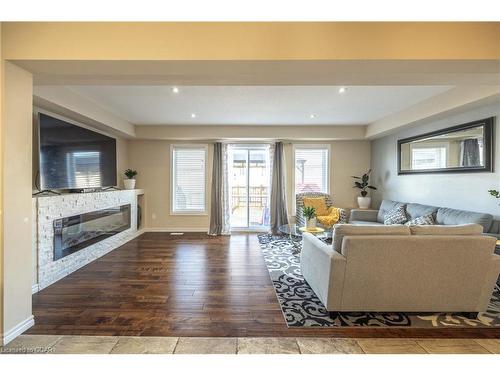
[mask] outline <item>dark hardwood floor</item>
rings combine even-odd
[[[248,336],[387,337],[500,338],[500,329],[456,328],[438,329],[384,328],[287,328],[263,259],[256,234],[234,234],[229,237],[212,237],[199,233],[193,233],[178,237],[163,233],[146,233],[50,286],[33,296],[33,309],[36,323],[27,334],[87,335],[202,336],[221,336],[244,337]]]

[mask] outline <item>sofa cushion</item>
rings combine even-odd
[[[384,224],[386,225],[403,224],[407,222],[408,218],[405,211],[405,207],[403,206],[398,206],[398,207],[388,212],[384,217]]]
[[[485,233],[485,235],[486,235],[497,238],[497,240],[500,240],[500,233],[493,233],[489,232],[491,233]]]
[[[481,235],[483,231],[483,227],[478,224],[463,224],[461,225],[424,225],[410,226],[409,228],[412,235]]]
[[[406,206],[406,204],[405,203],[388,200],[383,200],[380,206],[377,216],[377,221],[380,223],[384,223],[384,216],[390,211],[400,206]]]
[[[433,217],[432,213],[423,216],[417,217],[416,217],[406,222],[405,225],[413,226],[418,225],[434,225],[435,223],[434,217]]]
[[[434,216],[434,219],[439,207],[424,205],[416,203],[409,203],[406,207],[406,213],[410,220],[420,217],[426,216],[430,214]]]
[[[460,210],[448,208],[439,208],[437,212],[436,219],[436,223],[442,225],[447,225],[470,224],[472,223],[481,225],[483,228],[483,232],[488,232],[493,220],[493,216],[489,214]]]
[[[342,243],[344,236],[381,235],[410,235],[411,233],[409,227],[404,225],[393,225],[389,226],[381,225],[363,225],[341,224],[334,225],[332,236],[332,245],[334,250],[341,253],[342,247]]]
[[[496,235],[500,235],[500,221],[498,220],[493,220],[488,232],[490,234],[492,233]]]

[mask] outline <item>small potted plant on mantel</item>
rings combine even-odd
[[[125,189],[129,190],[133,190],[135,187],[136,181],[135,177],[138,175],[137,171],[131,169],[127,169],[124,173],[126,177],[126,179],[124,179],[124,185]]]
[[[364,209],[368,209],[371,204],[371,197],[367,197],[368,193],[366,189],[377,190],[377,188],[369,184],[369,180],[371,171],[371,169],[364,174],[360,177],[356,176],[350,176],[355,180],[354,184],[354,188],[360,189],[360,195],[357,199],[359,208]]]
[[[303,215],[306,219],[306,229],[315,229],[316,227],[316,211],[314,207],[304,206],[303,209]]]

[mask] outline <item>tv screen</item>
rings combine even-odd
[[[116,143],[115,139],[44,114],[39,113],[39,150],[40,190],[57,189],[75,189],[116,186]]]

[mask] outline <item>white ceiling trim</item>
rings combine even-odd
[[[65,87],[57,86],[33,86],[34,104],[40,107],[83,122],[89,122],[89,124],[112,134],[128,137],[135,137],[135,125],[123,119],[95,102],[84,97]]]
[[[372,123],[367,126],[366,135],[367,139],[378,138],[393,133],[404,127],[412,126],[424,121],[441,116],[448,115],[454,112],[466,110],[476,107],[490,104],[494,102],[500,103],[500,86],[464,86],[454,88],[439,95],[432,97],[404,110]]]

